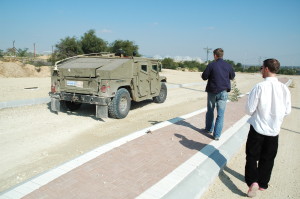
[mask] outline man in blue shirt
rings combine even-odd
[[[231,88],[230,80],[233,80],[235,76],[235,73],[232,66],[223,60],[224,51],[220,48],[218,48],[213,51],[214,57],[214,61],[209,64],[208,65],[202,74],[202,80],[209,80],[206,87],[207,97],[207,108],[205,128],[206,131],[213,134],[215,140],[219,140],[222,131],[224,118],[224,114],[228,97],[228,92],[230,92]],[[214,122],[214,109],[217,105],[217,116],[215,124]]]

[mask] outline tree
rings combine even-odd
[[[295,75],[300,74],[299,71],[298,72],[296,68],[292,68],[282,67],[278,72],[278,74],[293,75]]]
[[[161,63],[162,63],[163,68],[172,69],[177,69],[178,65],[177,62],[176,64],[172,58],[166,58],[164,59],[163,59]]]
[[[55,54],[56,60],[65,59],[65,58],[75,56],[83,53],[81,48],[80,43],[75,37],[66,37],[65,39],[61,39],[60,43],[59,43],[54,46],[58,49],[56,49],[54,54]]]
[[[125,54],[125,56],[133,56],[135,53],[135,56],[141,56],[138,52],[138,46],[134,44],[134,42],[133,41],[125,40],[115,40],[110,46],[110,52],[114,53],[118,53],[121,49]]]
[[[185,64],[187,68],[190,69],[198,69],[200,65],[200,63],[196,61],[184,61],[184,66]]]
[[[0,57],[3,57],[4,55],[3,49],[2,51],[0,48]]]
[[[243,67],[241,63],[237,63],[234,67],[234,69],[237,73],[239,71],[242,72],[243,71]]]
[[[17,52],[17,56],[20,57],[25,57],[27,54],[28,48],[24,48],[22,51],[22,49],[18,49]]]
[[[81,41],[80,41],[83,53],[86,54],[94,53],[98,53],[107,51],[107,42],[102,39],[97,37],[95,34],[95,30],[90,30],[87,32],[83,34],[85,35],[81,37]]]
[[[206,69],[207,65],[205,63],[201,63],[198,69],[199,72],[202,72]]]
[[[8,48],[6,52],[7,54],[7,55],[11,56],[15,56],[16,54],[16,49],[14,48]]]
[[[193,60],[194,61],[189,61],[179,62],[178,65],[179,68],[186,68],[190,71],[199,71],[199,69],[201,65],[202,64],[197,61]]]
[[[233,66],[235,66],[235,62],[231,60],[225,60],[225,61]]]
[[[248,67],[245,71],[246,72],[252,73],[259,72],[260,71],[260,67],[258,66],[252,66]]]

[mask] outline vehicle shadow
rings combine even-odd
[[[92,104],[87,104],[83,103],[79,109],[72,111],[68,110],[65,106],[61,104],[60,108],[60,112],[65,113],[69,115],[74,115],[84,117],[88,117],[92,118],[96,120],[104,121],[103,119],[99,118],[96,117],[96,105]],[[133,110],[141,108],[155,102],[152,101],[154,100],[147,100],[140,102],[136,102],[132,101],[130,110]],[[47,103],[47,107],[50,111],[50,112],[55,114],[58,115],[58,112],[54,111],[51,110],[51,102],[49,102]]]
[[[139,102],[131,101],[131,106],[130,110],[133,110],[138,109],[151,104],[155,102],[154,101],[150,99],[147,100],[146,100]]]

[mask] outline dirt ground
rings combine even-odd
[[[186,114],[202,108],[206,108],[206,102],[205,83],[200,77],[201,73],[197,72],[184,72],[163,69],[162,75],[166,75],[169,85],[173,85],[193,83],[200,83],[200,85],[193,85],[168,89],[168,96],[166,102],[162,104],[156,104],[149,101],[138,103],[134,103],[127,117],[121,120],[109,119],[100,120],[95,118],[95,106],[89,105],[83,105],[81,109],[75,112],[65,111],[58,113],[51,112],[48,104],[2,109],[0,111],[0,155],[1,159],[0,166],[0,192],[78,156],[95,148],[136,131],[166,120]],[[22,77],[18,78],[6,77],[0,77],[0,102],[26,99],[47,97],[50,89],[50,77],[45,77]],[[238,87],[242,93],[248,92],[254,85],[263,80],[259,74],[247,74],[237,73],[236,79]],[[299,93],[300,77],[291,77],[296,80],[294,93],[298,93],[295,97],[299,99]],[[285,127],[299,133],[293,133],[299,137],[300,127],[291,128]],[[294,105],[299,117],[299,103]],[[38,87],[35,89],[25,89],[29,87]],[[289,118],[293,119],[298,118],[294,116]],[[294,162],[288,162],[289,166]],[[243,153],[239,155],[244,158]],[[291,142],[297,139],[290,139]],[[228,189],[228,187],[222,188],[220,189]],[[213,196],[209,198],[219,198]],[[278,164],[284,166],[285,164]]]
[[[300,158],[299,154],[300,148],[300,125],[299,121],[300,115],[300,76],[295,77],[293,77],[293,82],[289,88],[292,95],[292,112],[284,120],[279,137],[279,146],[277,155],[275,162],[271,179],[269,183],[269,188],[265,191],[258,191],[256,198],[265,199],[300,199],[300,192],[299,188],[300,184]],[[246,194],[248,190],[248,188],[244,181],[245,153],[245,144],[228,163],[224,170],[220,172],[218,177],[201,198],[202,199],[206,199],[217,198],[215,199],[227,198],[234,199],[247,198]]]
[[[7,101],[20,100],[36,98],[41,98],[48,97],[48,93],[50,89],[50,67],[48,66],[35,67],[35,66],[29,64],[25,64],[25,65],[20,62],[6,62],[0,61],[0,86],[1,84],[0,93],[0,102]]]

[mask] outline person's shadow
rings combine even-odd
[[[176,133],[175,136],[182,139],[179,142],[184,146],[190,149],[199,151],[210,158],[221,168],[224,166],[224,162],[226,165],[227,159],[219,152],[220,151],[213,146],[208,144],[205,144],[188,139],[184,136]]]
[[[175,125],[179,125],[187,127],[192,129],[197,132],[202,134],[207,137],[212,139],[214,138],[212,134],[207,133],[205,129],[203,128],[201,128],[201,129],[195,126],[190,123],[185,121],[186,120],[182,120],[174,122]]]
[[[232,176],[245,183],[244,176],[228,167],[225,164],[225,167],[221,170],[219,174],[219,178],[225,186],[235,194],[240,195],[238,196],[246,197],[247,195],[247,194],[240,190],[233,182],[230,178],[228,174],[231,174]]]
[[[179,142],[184,146],[190,149],[199,151],[210,158],[218,165],[220,169],[219,176],[220,180],[224,183],[224,185],[228,187],[229,190],[238,195],[244,197],[248,195],[242,191],[235,185],[227,174],[228,173],[235,177],[243,182],[245,182],[244,180],[244,176],[240,174],[226,166],[227,160],[214,146],[205,144],[191,140],[180,134],[176,133],[175,136],[182,139]],[[206,134],[208,133],[203,133]]]

